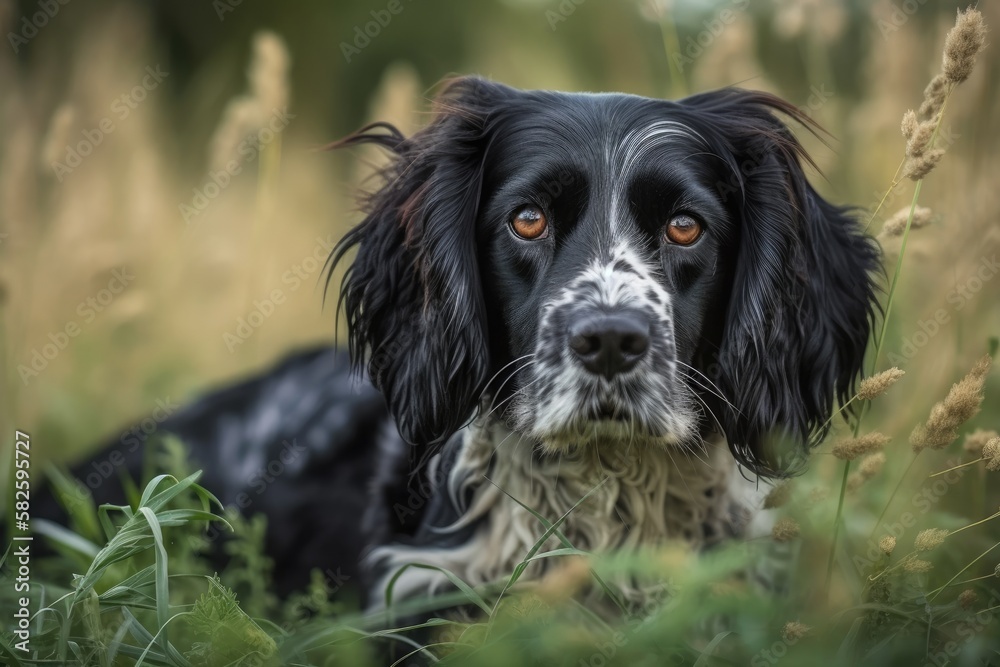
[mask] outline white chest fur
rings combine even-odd
[[[448,492],[462,515],[454,525],[438,527],[442,535],[475,525],[471,539],[456,547],[389,545],[375,549],[368,558],[383,574],[383,585],[406,563],[421,563],[447,569],[472,586],[508,577],[546,530],[523,504],[553,522],[575,506],[560,529],[575,548],[596,552],[654,546],[668,540],[682,540],[697,549],[743,534],[760,503],[760,494],[741,475],[723,442],[708,442],[696,451],[658,449],[641,451],[616,444],[607,448],[593,447],[560,456],[545,456],[534,451],[535,445],[497,423],[474,424],[466,430],[457,460],[437,489]],[[394,584],[394,600],[422,592],[431,593],[447,579],[434,570],[410,568]],[[549,559],[534,561],[525,576],[534,578],[543,572]],[[542,552],[562,546],[554,536],[542,548]],[[459,504],[471,491],[469,506]]]

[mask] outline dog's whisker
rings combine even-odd
[[[484,384],[484,388],[480,395],[478,400],[481,401],[489,387],[501,374],[505,370],[511,366],[523,360],[536,356],[535,351],[521,356],[507,363],[501,368]],[[502,389],[503,385],[497,390],[498,392]],[[514,371],[515,374],[518,371]]]
[[[714,395],[729,406],[732,410],[738,414],[742,414],[734,404],[726,398],[721,389],[709,378],[705,374],[694,367],[680,360],[675,360],[675,362],[687,370],[695,374],[699,378],[704,380],[709,385],[707,387],[699,383],[692,377],[688,375],[686,377],[691,380],[710,393]]]
[[[495,410],[523,390],[527,385],[516,390],[506,399],[505,399],[497,406],[496,401],[505,385],[518,373],[528,368],[538,362],[535,360],[531,360],[511,373],[504,381],[497,390],[489,407],[488,408],[487,417],[491,416]]]
[[[501,408],[504,404],[509,402],[532,386],[540,382],[543,379],[538,378],[517,389],[509,396],[499,403],[494,406],[496,407],[491,406],[491,410],[487,413],[486,418],[490,417],[497,410]]]

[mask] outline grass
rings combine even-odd
[[[319,571],[307,590],[281,601],[270,592],[271,563],[262,549],[265,524],[224,511],[198,483],[177,443],[163,438],[146,479],[127,481],[125,506],[97,508],[85,500],[71,503],[71,528],[36,523],[37,539],[51,543],[56,555],[32,561],[31,653],[14,651],[16,621],[6,610],[0,618],[0,655],[14,665],[377,665],[388,645],[402,665],[423,661],[475,665],[797,665],[1000,664],[1000,522],[997,477],[962,443],[973,428],[1000,429],[1000,387],[995,370],[987,379],[983,413],[962,425],[954,443],[914,456],[906,437],[984,351],[996,357],[1000,280],[983,279],[981,257],[997,248],[997,155],[991,134],[999,104],[996,59],[986,58],[950,102],[938,141],[950,151],[931,179],[912,186],[901,177],[899,119],[940,59],[927,35],[943,34],[954,18],[950,8],[937,20],[928,4],[901,29],[872,41],[864,64],[842,69],[825,31],[834,21],[806,23],[807,71],[796,81],[767,66],[788,42],[774,35],[754,6],[737,16],[700,59],[671,76],[696,91],[739,82],[805,103],[798,90],[827,84],[833,98],[811,111],[842,143],[817,157],[832,170],[831,199],[873,204],[865,219],[873,232],[904,196],[911,216],[919,197],[942,221],[886,242],[890,302],[870,364],[903,365],[908,373],[888,394],[863,407],[864,427],[891,435],[885,468],[856,490],[847,487],[852,468],[821,447],[777,514],[795,521],[801,534],[787,543],[764,537],[694,557],[677,544],[634,554],[585,554],[559,533],[560,518],[536,514],[538,546],[553,536],[562,543],[556,552],[528,551],[516,570],[486,586],[469,586],[448,572],[453,587],[434,599],[393,600],[393,615],[366,616]],[[166,90],[155,92],[85,164],[56,186],[38,152],[46,127],[14,118],[5,134],[5,155],[25,169],[0,172],[7,208],[2,222],[3,346],[7,371],[1,405],[46,446],[42,459],[67,460],[129,417],[150,412],[155,402],[250,369],[296,344],[329,338],[329,318],[316,317],[318,273],[305,275],[301,291],[281,279],[313,253],[317,236],[340,236],[327,219],[350,204],[332,187],[348,169],[334,157],[308,152],[328,128],[292,126],[189,225],[179,224],[176,210],[205,179],[169,162],[172,134],[156,120]],[[101,23],[80,59],[96,58],[93,68],[68,75],[94,99],[35,95],[13,83],[6,93],[28,119],[54,117],[41,99],[73,105],[84,127],[141,74],[120,64],[139,60],[114,48],[142,30],[124,14]],[[531,67],[509,66],[494,56],[448,65],[454,71],[485,71],[522,87],[588,88],[556,54],[534,55],[551,42],[544,20],[538,33],[524,29]],[[386,78],[371,117],[412,123],[425,82],[405,65]],[[288,305],[230,354],[222,341],[263,293],[283,288]],[[14,369],[72,319],[84,330],[38,377],[23,383]],[[136,268],[137,280],[94,320],[80,320],[76,305],[98,292],[118,263]],[[651,63],[703,29],[660,18]],[[221,572],[204,557],[207,524],[226,533],[230,562]],[[9,549],[0,568],[0,610],[15,609],[15,562]],[[911,354],[900,351],[940,307],[950,322]],[[772,596],[746,583],[747,571],[782,577],[786,593]],[[633,580],[648,583],[646,604],[626,601],[617,584]],[[559,31],[560,38],[607,8],[587,3]],[[917,534],[932,527],[949,531],[943,544],[918,552]],[[524,581],[524,567],[542,559],[551,566],[541,582]],[[860,433],[861,422],[837,419],[831,441]],[[665,92],[656,78],[630,84],[646,95]],[[883,183],[896,166],[890,189],[872,193],[867,183]],[[430,619],[419,627],[396,627],[411,615]],[[896,539],[890,554],[878,546],[887,535]],[[23,78],[43,86],[44,70]],[[885,18],[875,6],[862,22]],[[122,194],[109,195],[106,183],[120,183]],[[441,610],[458,606],[467,612],[459,617]],[[49,204],[36,212],[32,193]],[[852,98],[846,79],[862,88]],[[979,286],[959,293],[978,274]]]
[[[935,505],[921,511],[920,492],[913,495],[912,521],[901,515],[886,522],[886,533],[899,535],[895,552],[874,552],[862,537],[886,496],[883,488],[871,483],[847,495],[849,507],[833,590],[828,600],[810,554],[823,547],[834,511],[832,499],[817,492],[825,481],[812,471],[794,482],[790,501],[777,510],[801,525],[801,538],[789,544],[763,538],[696,557],[677,544],[640,553],[591,555],[574,548],[558,530],[565,516],[551,521],[538,514],[538,541],[507,579],[471,588],[449,573],[454,588],[439,597],[392,603],[391,587],[386,599],[396,618],[422,615],[430,620],[417,626],[395,627],[391,615],[367,616],[336,599],[318,571],[309,590],[282,602],[266,594],[271,563],[262,554],[263,524],[226,513],[185,468],[179,443],[166,440],[158,464],[174,469],[155,473],[128,505],[96,508],[86,502],[70,503],[73,530],[42,525],[40,531],[59,552],[35,567],[30,654],[15,651],[12,620],[5,617],[0,650],[13,665],[77,664],[82,665],[373,665],[389,644],[402,665],[418,656],[445,664],[510,665],[815,664],[902,664],[960,655],[964,664],[1000,664],[1000,579],[993,572],[997,513],[957,515]],[[231,564],[218,574],[201,555],[208,521],[229,531]],[[924,492],[934,494],[939,479],[948,493],[967,494],[971,485],[985,482],[973,465],[924,479]],[[943,544],[926,553],[910,549],[906,541],[924,526],[946,527],[949,533]],[[747,572],[787,576],[787,594],[775,596],[748,584]],[[619,581],[646,581],[650,592],[643,604],[627,604],[614,592]],[[539,583],[519,580],[527,564],[542,557],[555,563]],[[0,583],[0,605],[14,608],[9,554]],[[564,543],[556,552],[538,551],[552,535]],[[469,610],[460,617],[435,611],[458,606]],[[909,565],[924,558],[934,565],[926,572]],[[101,540],[90,539],[94,525],[99,526]],[[944,460],[949,452],[928,452]],[[963,563],[965,553],[980,554]]]

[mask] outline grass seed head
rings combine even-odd
[[[764,500],[763,505],[763,509],[772,509],[780,507],[786,504],[790,498],[792,491],[792,485],[790,481],[785,481],[773,487]]]
[[[858,393],[858,397],[864,400],[871,400],[883,394],[898,380],[906,373],[897,367],[894,367],[864,379],[859,386]],[[926,216],[929,221],[930,209],[923,207],[917,207],[921,213],[926,212]],[[918,211],[914,211],[914,223],[916,222]],[[905,229],[906,219],[904,217],[903,224]]]
[[[906,228],[907,222],[910,217],[910,207],[907,206],[897,212],[887,220],[877,238],[881,243],[890,238],[902,236]],[[911,230],[924,227],[932,223],[933,211],[928,207],[916,206],[913,211],[913,216],[910,226]],[[864,380],[859,386],[859,398],[868,398],[860,394],[866,388],[864,384],[870,380],[874,381],[882,375],[896,371],[894,375],[889,376],[889,380],[881,390],[881,394],[905,373],[897,368],[893,368]],[[873,398],[880,394],[874,394]]]
[[[992,359],[987,355],[980,359],[969,373],[961,380],[953,385],[945,399],[934,405],[926,423],[915,428],[909,437],[914,450],[917,454],[925,448],[940,449],[952,443],[958,436],[957,430],[960,426],[978,413],[984,397],[983,392],[986,377],[992,365]]]
[[[963,12],[959,11],[955,26],[948,33],[946,37],[943,58],[943,73],[949,82],[956,84],[965,81],[972,72],[977,55],[984,49],[987,29],[981,13],[976,9],[970,8]]]
[[[993,472],[1000,470],[1000,437],[994,437],[987,442],[983,448],[983,456],[987,470]]]
[[[857,438],[847,439],[841,441],[835,444],[832,449],[833,456],[843,460],[853,460],[861,456],[879,451],[892,439],[884,434],[873,432]]]
[[[236,156],[241,143],[264,128],[272,117],[286,108],[289,101],[289,80],[290,58],[287,47],[281,37],[271,31],[261,31],[254,36],[251,59],[247,72],[248,92],[229,101],[211,140],[210,161],[214,168],[221,168]]]
[[[797,641],[807,635],[811,629],[809,626],[797,621],[791,621],[786,623],[782,630],[782,636],[785,641],[790,642]]]
[[[905,154],[908,159],[918,158],[924,155],[930,147],[940,118],[936,116],[937,117],[918,123],[915,128],[911,124],[907,125],[904,120],[904,130],[909,131]],[[916,117],[913,111],[908,111],[907,113],[911,119]]]
[[[945,151],[942,149],[931,149],[920,155],[907,160],[903,172],[904,177],[914,181],[918,181],[924,178],[932,171],[943,156]]]
[[[539,582],[534,592],[540,598],[549,603],[564,601],[572,597],[582,589],[591,579],[590,564],[584,557],[572,557],[564,560],[561,565],[545,575]]]
[[[855,491],[866,482],[871,479],[879,473],[887,460],[884,452],[876,452],[865,457],[861,462],[857,471],[851,474],[848,480],[848,491]]]
[[[879,549],[887,556],[892,554],[896,546],[896,538],[893,536],[885,536],[879,540]]]
[[[996,431],[990,430],[977,429],[977,430],[966,435],[963,446],[963,450],[972,456],[983,457],[985,446],[993,439],[1000,437],[1000,433]]]
[[[949,79],[943,74],[938,74],[931,81],[925,89],[924,94],[924,99],[917,113],[919,119],[929,119],[937,114],[942,110],[948,91]]]
[[[929,572],[933,568],[933,564],[929,561],[918,559],[914,559],[907,562],[904,566],[904,570],[909,573],[917,574],[921,574]]]
[[[907,141],[908,145],[913,136],[916,134],[920,124],[916,113],[912,110],[907,110],[902,117],[900,130],[903,136]]]
[[[772,537],[779,542],[787,542],[796,539],[800,533],[800,526],[796,521],[788,517],[783,517],[776,522],[772,530]]]
[[[958,598],[958,602],[963,609],[970,609],[975,604],[978,599],[977,593],[971,589],[967,589],[962,591]]]
[[[919,551],[928,551],[942,544],[949,534],[949,531],[942,529],[928,529],[919,532],[915,540],[915,548]]]

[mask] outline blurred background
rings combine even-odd
[[[335,301],[323,305],[324,261],[333,244],[358,218],[352,200],[381,156],[363,151],[330,153],[315,149],[374,119],[391,121],[408,133],[423,123],[438,81],[450,75],[476,73],[519,87],[677,97],[730,84],[772,91],[803,108],[829,132],[824,143],[799,130],[822,172],[811,175],[821,192],[835,202],[857,205],[864,224],[870,219],[902,158],[901,114],[920,105],[924,86],[938,70],[944,36],[964,2],[789,0],[477,0],[208,1],[0,0],[0,253],[0,361],[3,365],[0,428],[32,433],[36,462],[72,460],[100,441],[139,426],[146,433],[199,391],[262,368],[294,348],[335,340]],[[919,203],[932,209],[932,223],[912,235],[880,368],[896,364],[909,371],[906,388],[885,398],[886,430],[905,434],[987,348],[987,339],[1000,331],[1000,187],[998,58],[992,45],[949,103],[941,134],[949,153],[924,185]],[[904,181],[872,219],[871,233],[912,199],[913,183]],[[979,423],[996,429],[1000,390],[994,372]],[[1000,6],[982,3],[988,24],[1000,27]],[[899,239],[884,241],[891,273]]]

